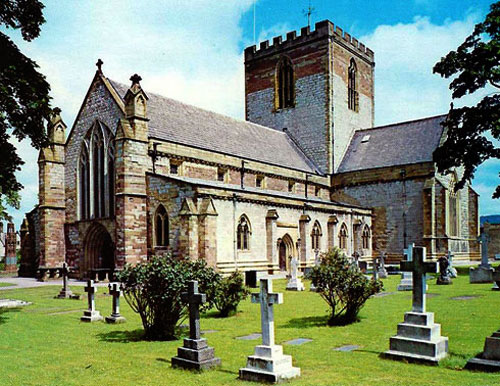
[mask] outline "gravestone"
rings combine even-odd
[[[481,264],[476,268],[471,267],[469,273],[470,279],[470,283],[489,283],[493,282],[493,274],[494,270],[489,263],[488,258],[488,245],[490,238],[487,231],[485,227],[483,232],[480,236],[478,240],[481,245]]]
[[[71,290],[69,290],[67,283],[69,270],[66,262],[63,262],[63,265],[61,269],[61,272],[63,280],[63,286],[58,295],[57,294],[57,298],[62,299],[72,298],[73,294]]]
[[[451,278],[457,278],[458,274],[456,269],[454,268],[453,263],[454,254],[450,251],[449,250],[447,256],[449,265],[448,268],[448,273]]]
[[[185,338],[183,347],[178,347],[177,356],[172,358],[172,366],[189,369],[202,370],[206,370],[222,364],[220,358],[216,358],[214,352],[214,348],[208,346],[205,338],[201,338],[200,323],[200,316],[199,309],[200,305],[206,302],[206,295],[198,292],[198,281],[190,281],[188,285],[188,292],[182,293],[182,300],[188,303],[189,311],[189,320],[190,334],[189,339]]]
[[[301,280],[298,276],[298,268],[299,262],[297,258],[293,257],[290,262],[291,268],[291,276],[287,284],[286,289],[286,290],[295,291],[304,291],[304,285]]]
[[[372,280],[376,281],[377,280],[379,279],[379,259],[374,257],[372,260]]]
[[[412,274],[409,272],[402,272],[401,276],[401,280],[397,288],[398,291],[411,291],[413,288],[413,281]],[[416,245],[413,243],[409,244],[408,249],[404,249],[404,259],[409,262],[413,260],[412,253],[413,249]]]
[[[439,274],[436,283],[438,285],[451,285],[452,283],[451,277],[449,275],[448,266],[449,268],[449,263],[447,257],[443,256],[442,256],[438,259],[439,269]]]
[[[381,252],[379,259],[378,270],[378,276],[380,279],[384,279],[388,277],[388,274],[385,265],[385,252]]]
[[[260,303],[261,313],[262,343],[261,345],[256,346],[254,355],[249,356],[247,360],[247,367],[239,369],[239,377],[243,380],[262,382],[270,382],[275,383],[284,380],[300,376],[300,368],[292,367],[292,357],[289,355],[284,355],[282,345],[275,345],[274,330],[274,315],[273,308],[274,304],[283,304],[283,295],[280,293],[272,293],[272,279],[260,279],[260,294],[252,294],[252,303]]]
[[[79,319],[84,322],[94,322],[103,320],[103,318],[100,314],[95,308],[95,293],[97,292],[97,288],[94,284],[94,280],[88,280],[87,285],[85,288],[85,292],[87,292],[88,296],[88,310],[84,311],[84,315]]]
[[[127,322],[126,320],[120,313],[120,298],[122,291],[119,283],[110,283],[108,286],[109,290],[109,294],[113,297],[112,304],[112,311],[111,315],[106,317],[105,320],[108,323],[118,324]]]
[[[320,265],[321,263],[320,253],[319,249],[315,249],[315,257],[314,266],[316,267]],[[316,288],[312,282],[310,286],[310,291],[312,292],[316,292]]]
[[[413,280],[413,291],[412,312],[405,312],[404,322],[398,324],[397,335],[390,338],[390,349],[384,353],[385,357],[392,359],[399,359],[436,364],[447,355],[448,349],[448,337],[441,337],[439,324],[434,323],[434,314],[431,312],[426,312],[426,273],[436,273],[438,269],[437,263],[431,262],[426,262],[425,257],[426,252],[424,247],[414,247],[412,253],[413,257],[413,261],[401,261],[401,271],[412,272]]]
[[[496,269],[493,273],[493,277],[494,285],[492,288],[492,290],[496,291],[500,291],[500,269]]]
[[[484,348],[482,352],[474,358],[471,358],[467,363],[465,367],[466,369],[483,371],[492,372],[500,372],[500,330],[498,330],[489,337],[485,338]],[[500,280],[500,271],[495,271],[494,276],[495,280]]]

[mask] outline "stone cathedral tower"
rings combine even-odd
[[[245,52],[246,120],[280,130],[286,129],[291,138],[325,175],[336,173],[355,130],[374,127],[374,53],[357,40],[327,20],[316,23],[314,32],[308,27],[302,28],[299,37],[295,31],[287,33],[285,42],[280,35],[274,38],[271,46],[268,41],[261,42],[258,50],[255,46],[248,47]]]

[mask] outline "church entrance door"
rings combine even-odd
[[[294,254],[293,242],[290,236],[287,234],[280,240],[279,247],[279,267],[281,271],[287,271],[289,263],[289,261]]]
[[[104,279],[105,275],[113,270],[115,266],[115,247],[110,235],[104,226],[98,224],[94,224],[87,233],[84,244],[84,262],[83,266],[84,270],[84,275],[93,279]]]

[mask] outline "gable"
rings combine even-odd
[[[355,132],[338,170],[340,173],[377,168],[428,162],[432,162],[432,154],[439,144],[443,134],[443,128],[441,124],[447,116],[442,115],[433,117],[375,128]]]

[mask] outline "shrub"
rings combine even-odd
[[[186,291],[189,280],[197,280],[199,285],[199,291],[207,294],[207,303],[201,307],[202,311],[211,308],[214,304],[215,293],[220,277],[212,268],[207,266],[204,260],[193,261],[184,259],[175,259],[170,256],[164,257],[152,257],[149,261],[132,266],[127,265],[118,276],[118,280],[122,283],[124,296],[131,308],[140,315],[145,332],[145,338],[153,340],[174,340],[180,324],[187,314],[187,305],[181,299],[181,293]]]
[[[244,284],[243,276],[238,272],[233,272],[232,274],[221,279],[218,284],[215,297],[215,305],[218,310],[221,317],[226,317],[236,313],[238,304],[247,297],[249,293]]]
[[[357,320],[358,313],[368,298],[372,295],[381,291],[383,287],[382,281],[376,280],[368,280],[355,265],[351,264],[343,252],[339,248],[335,248],[321,256],[321,264],[312,268],[309,274],[309,277],[316,288],[316,290],[328,304],[331,309],[331,313],[328,323],[330,325],[339,325],[352,323]]]

